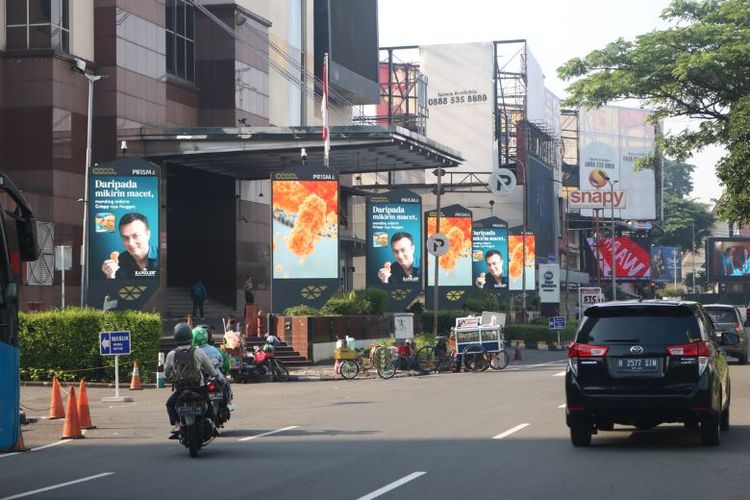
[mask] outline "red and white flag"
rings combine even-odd
[[[323,128],[322,131],[322,136],[324,144],[324,165],[329,166],[330,138],[328,107],[328,53],[324,53],[324,57],[322,79],[322,94],[321,111]]]

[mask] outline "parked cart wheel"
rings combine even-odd
[[[466,369],[472,371],[485,371],[489,365],[489,360],[488,360],[484,350],[480,345],[469,345],[463,352],[463,362]]]
[[[501,370],[505,368],[509,363],[509,354],[504,350],[498,352],[492,353],[492,356],[490,360],[490,367],[494,370]]]
[[[359,371],[359,366],[355,361],[351,360],[343,360],[340,365],[340,372],[343,378],[349,380],[354,379],[357,375]]]
[[[392,358],[392,354],[389,348],[380,346],[375,352],[373,358],[374,364],[378,374],[382,378],[387,379],[392,378],[395,374],[396,369]]]

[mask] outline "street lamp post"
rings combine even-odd
[[[694,221],[691,223],[692,227],[692,241],[691,264],[692,286],[692,293],[694,294],[696,293],[695,278],[695,254],[697,250],[695,240],[695,228]]]
[[[617,300],[616,287],[616,273],[615,248],[616,244],[615,229],[614,206],[614,184],[618,181],[612,180],[607,176],[604,177],[610,186],[611,196],[611,273],[611,277],[612,297],[613,301]]]
[[[89,221],[88,204],[89,178],[89,173],[91,165],[92,147],[93,90],[94,83],[103,77],[100,75],[95,75],[87,71],[86,62],[81,59],[76,58],[73,69],[83,74],[88,82],[87,128],[87,140],[85,164],[84,179],[83,212],[83,226],[82,239],[81,262],[82,269],[81,276],[81,307],[85,307],[88,297],[89,267],[87,262],[88,256],[87,249],[89,237],[88,219]]]

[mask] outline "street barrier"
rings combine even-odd
[[[133,370],[130,387],[130,390],[140,390],[142,389],[141,385],[141,381],[139,368],[138,361],[134,361],[134,365]]]
[[[61,393],[61,388],[57,377],[54,377],[52,386],[51,395],[49,415],[49,419],[57,419],[65,417],[65,411],[63,405]]]
[[[77,403],[77,407],[80,424],[81,429],[93,429],[97,427],[92,424],[90,413],[85,379],[81,379],[79,389],[79,395]]]
[[[80,439],[84,438],[80,425],[80,421],[77,409],[77,403],[75,393],[75,388],[71,386],[68,398],[66,412],[66,416],[63,428],[61,439]]]

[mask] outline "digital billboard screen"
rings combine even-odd
[[[650,254],[651,263],[650,278],[652,281],[669,283],[673,283],[676,279],[678,283],[682,281],[681,249],[678,247],[652,246]]]
[[[473,230],[472,243],[473,247],[472,256],[473,283],[476,288],[483,289],[490,292],[498,292],[508,289],[508,227],[498,218],[492,217],[473,222]]]
[[[535,238],[533,234],[524,235],[508,235],[508,242],[509,264],[509,290],[535,290],[536,286],[535,281],[535,275],[536,251]],[[524,267],[524,251],[526,258]]]
[[[714,282],[741,281],[750,281],[750,238],[709,238],[706,242],[706,261],[709,281]]]
[[[438,258],[438,272],[439,286],[471,286],[472,278],[472,221],[471,212],[467,211],[463,212],[461,210],[451,211],[446,207],[444,216],[440,216],[440,232],[446,236],[448,241],[448,252]],[[429,212],[427,220],[427,234],[428,238],[436,233],[437,219],[434,212]],[[428,286],[434,286],[434,266],[435,258],[433,255],[430,259],[430,267],[433,271],[428,273]]]

